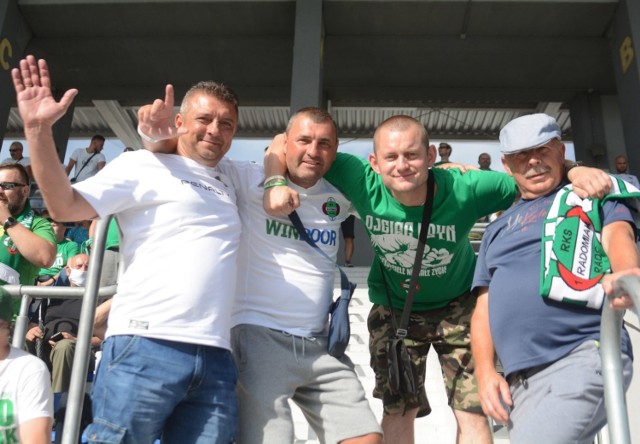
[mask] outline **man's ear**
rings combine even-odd
[[[501,157],[501,161],[504,168],[508,175],[513,176],[513,172],[512,171],[505,156],[503,154]]]
[[[427,159],[428,167],[432,167],[434,163],[435,163],[437,150],[435,145],[434,144],[430,144],[427,148]]]
[[[377,159],[374,153],[370,153],[368,158],[371,168],[378,174],[380,174],[380,171],[379,166],[377,162]]]
[[[180,113],[177,113],[175,117],[175,124],[176,128],[177,128],[181,127],[184,123],[183,119]]]

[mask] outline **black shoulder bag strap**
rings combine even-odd
[[[98,153],[99,152],[94,152],[86,161],[82,166],[78,172],[73,179],[73,180],[77,180],[80,174],[93,157],[97,155]]]
[[[311,246],[319,253],[333,263],[339,271],[341,276],[341,298],[345,298],[349,301],[354,290],[355,290],[356,284],[349,281],[348,277],[342,268],[336,263],[321,249],[315,243],[309,236],[303,225],[297,212],[294,210],[289,216],[289,218],[303,240]]]
[[[422,259],[426,242],[432,211],[435,183],[434,182],[433,174],[430,170],[427,181],[427,195],[423,210],[423,214],[414,263],[408,291],[404,307],[399,325],[396,326],[395,316],[393,307],[384,276],[384,270],[380,262],[381,274],[391,313],[392,324],[396,332],[397,337],[403,339],[407,336],[407,329],[413,301],[421,268]]]

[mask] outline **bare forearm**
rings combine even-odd
[[[476,367],[476,372],[481,373],[485,373],[489,371],[495,371],[495,350],[491,335],[488,312],[488,294],[481,291],[481,295],[478,298],[474,312],[471,321],[471,347]]]
[[[280,143],[272,143],[265,153],[264,160],[264,165],[265,177],[269,177],[275,175],[283,175],[287,172],[286,166],[284,144]]]
[[[20,224],[17,224],[7,230],[9,235],[20,253],[26,260],[35,265],[42,268],[47,268],[51,266],[55,259],[56,253],[56,245],[44,239]]]
[[[31,150],[31,165],[34,176],[38,184],[48,210],[53,218],[60,221],[72,221],[96,218],[95,210],[71,187],[66,174],[59,161],[55,147],[51,127],[45,126],[25,128],[25,135],[29,146],[38,148]]]

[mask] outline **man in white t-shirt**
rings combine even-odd
[[[49,444],[51,440],[51,432],[53,411],[53,398],[51,390],[49,371],[44,363],[36,357],[9,344],[12,315],[12,305],[10,296],[0,289],[0,443],[11,443]]]
[[[1,163],[16,163],[24,166],[26,170],[30,180],[33,180],[33,176],[31,171],[30,162],[30,157],[23,157],[23,152],[24,148],[22,142],[15,141],[11,143],[9,149],[10,157],[3,159]]]
[[[66,111],[78,90],[68,90],[58,102],[52,97],[48,67],[45,61],[28,55],[12,73],[19,111],[24,121],[25,135],[32,148],[32,166],[51,217],[61,221],[93,219],[115,214],[123,235],[120,250],[127,265],[114,296],[102,356],[92,393],[93,423],[84,431],[89,442],[150,443],[161,436],[167,442],[228,444],[233,441],[237,427],[236,371],[230,351],[230,321],[233,295],[235,291],[236,255],[240,234],[235,192],[232,183],[216,166],[229,149],[238,122],[237,97],[228,87],[214,82],[200,82],[187,92],[174,122],[185,133],[179,136],[177,154],[155,154],[142,150],[118,157],[93,177],[71,186],[57,158],[51,127]],[[177,254],[195,260],[176,261]]]
[[[79,182],[93,176],[104,167],[106,163],[106,159],[102,152],[105,142],[105,138],[101,135],[94,135],[91,140],[89,147],[76,149],[72,154],[69,162],[65,169],[68,176],[75,165],[74,175],[70,178],[72,183]]]
[[[288,177],[280,176],[265,179],[262,166],[249,162],[221,161],[218,167],[231,178],[237,193],[242,230],[238,261],[243,267],[243,273],[238,273],[236,299],[232,316],[232,346],[239,371],[238,388],[240,411],[239,444],[294,442],[293,422],[287,400],[292,400],[301,408],[321,442],[347,442],[353,444],[376,444],[382,442],[381,430],[370,408],[363,389],[348,357],[335,358],[327,353],[327,321],[334,285],[335,265],[339,244],[340,223],[353,212],[350,204],[339,191],[322,178],[335,158],[338,142],[335,122],[327,112],[316,108],[304,108],[291,117],[285,134],[277,136],[273,143],[286,144],[286,160],[289,167]],[[323,257],[299,237],[289,218],[269,217],[262,208],[263,189],[289,183],[304,198],[298,212],[308,234],[332,260]],[[171,132],[172,97],[167,96],[163,105],[160,100],[139,110],[140,129],[146,139],[161,139]],[[147,140],[147,149],[169,152],[174,149],[174,142],[151,143]]]

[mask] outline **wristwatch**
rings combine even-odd
[[[13,217],[11,216],[7,218],[3,225],[5,232],[10,228],[17,224],[19,222]]]

